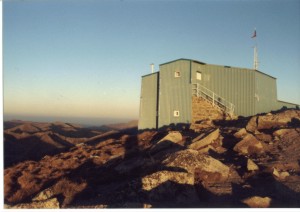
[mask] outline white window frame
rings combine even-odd
[[[175,71],[174,73],[174,77],[177,78],[181,77],[181,75],[180,71]]]
[[[201,81],[202,79],[202,72],[198,71],[196,73],[196,79]]]
[[[173,114],[175,118],[176,117],[179,117],[180,115],[180,114],[179,110],[174,110]]]

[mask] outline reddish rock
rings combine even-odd
[[[236,144],[233,149],[234,149],[234,151],[238,152],[244,155],[260,154],[264,152],[264,148],[261,142],[254,137],[254,136],[250,134],[243,138],[243,140]]]
[[[202,148],[210,144],[211,144],[219,138],[220,134],[220,130],[218,129],[215,130],[202,138],[201,137],[198,141],[197,139],[198,137],[192,141],[194,142],[188,146],[188,148],[197,150]]]
[[[247,170],[250,171],[255,171],[259,170],[259,167],[250,159],[248,159],[247,162]]]
[[[253,116],[249,121],[246,126],[246,130],[250,132],[255,132],[255,131],[257,128],[257,121],[258,117],[257,116]]]
[[[199,174],[199,172],[203,173],[203,180],[207,179],[211,176],[215,176],[214,180],[219,181],[223,181],[227,179],[228,179],[229,173],[230,170],[228,166],[210,156],[206,155],[204,155],[195,150],[187,149],[188,150],[184,150],[174,153],[176,154],[173,154],[165,160],[164,159],[163,164],[169,167],[180,168],[185,170],[190,173],[194,173],[196,168]]]
[[[248,134],[245,128],[240,129],[238,132],[237,131],[234,135],[234,137],[239,138],[240,139],[244,137]]]
[[[270,207],[271,201],[272,199],[268,197],[253,196],[245,199],[241,201],[249,206],[249,207],[254,208],[266,208]]]
[[[37,201],[29,203],[23,203],[8,207],[8,208],[13,209],[58,209],[60,208],[59,203],[57,199],[58,198],[51,198],[53,199],[49,199],[42,201]]]
[[[292,119],[296,119],[300,120],[300,111],[298,110],[288,110],[275,114],[269,115],[259,116],[258,120],[258,124],[257,128],[258,130],[265,129],[279,128],[288,127],[289,125],[292,121]]]

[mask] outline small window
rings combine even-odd
[[[202,73],[198,71],[197,70],[196,77],[197,80],[202,80]]]
[[[179,111],[174,111],[174,117],[179,117]]]
[[[181,76],[180,74],[180,71],[175,71],[175,76],[174,74],[175,78],[177,78]]]

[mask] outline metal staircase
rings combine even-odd
[[[221,97],[212,91],[207,88],[203,86],[198,83],[194,83],[193,85],[192,83],[192,95],[194,96],[201,97],[211,103],[214,107],[218,107],[219,108],[230,115],[232,117],[234,113],[234,105],[230,102]]]

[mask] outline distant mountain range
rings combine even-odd
[[[16,120],[15,120],[4,122],[4,162],[5,167],[22,161],[26,159],[35,160],[41,159],[44,155],[48,154],[52,155],[66,150],[69,148],[84,142],[96,142],[110,135],[125,131],[132,132],[137,130],[137,125],[138,121],[131,121],[127,123],[121,123],[109,125],[105,125],[98,127],[83,127],[82,125],[59,122],[47,123]]]

